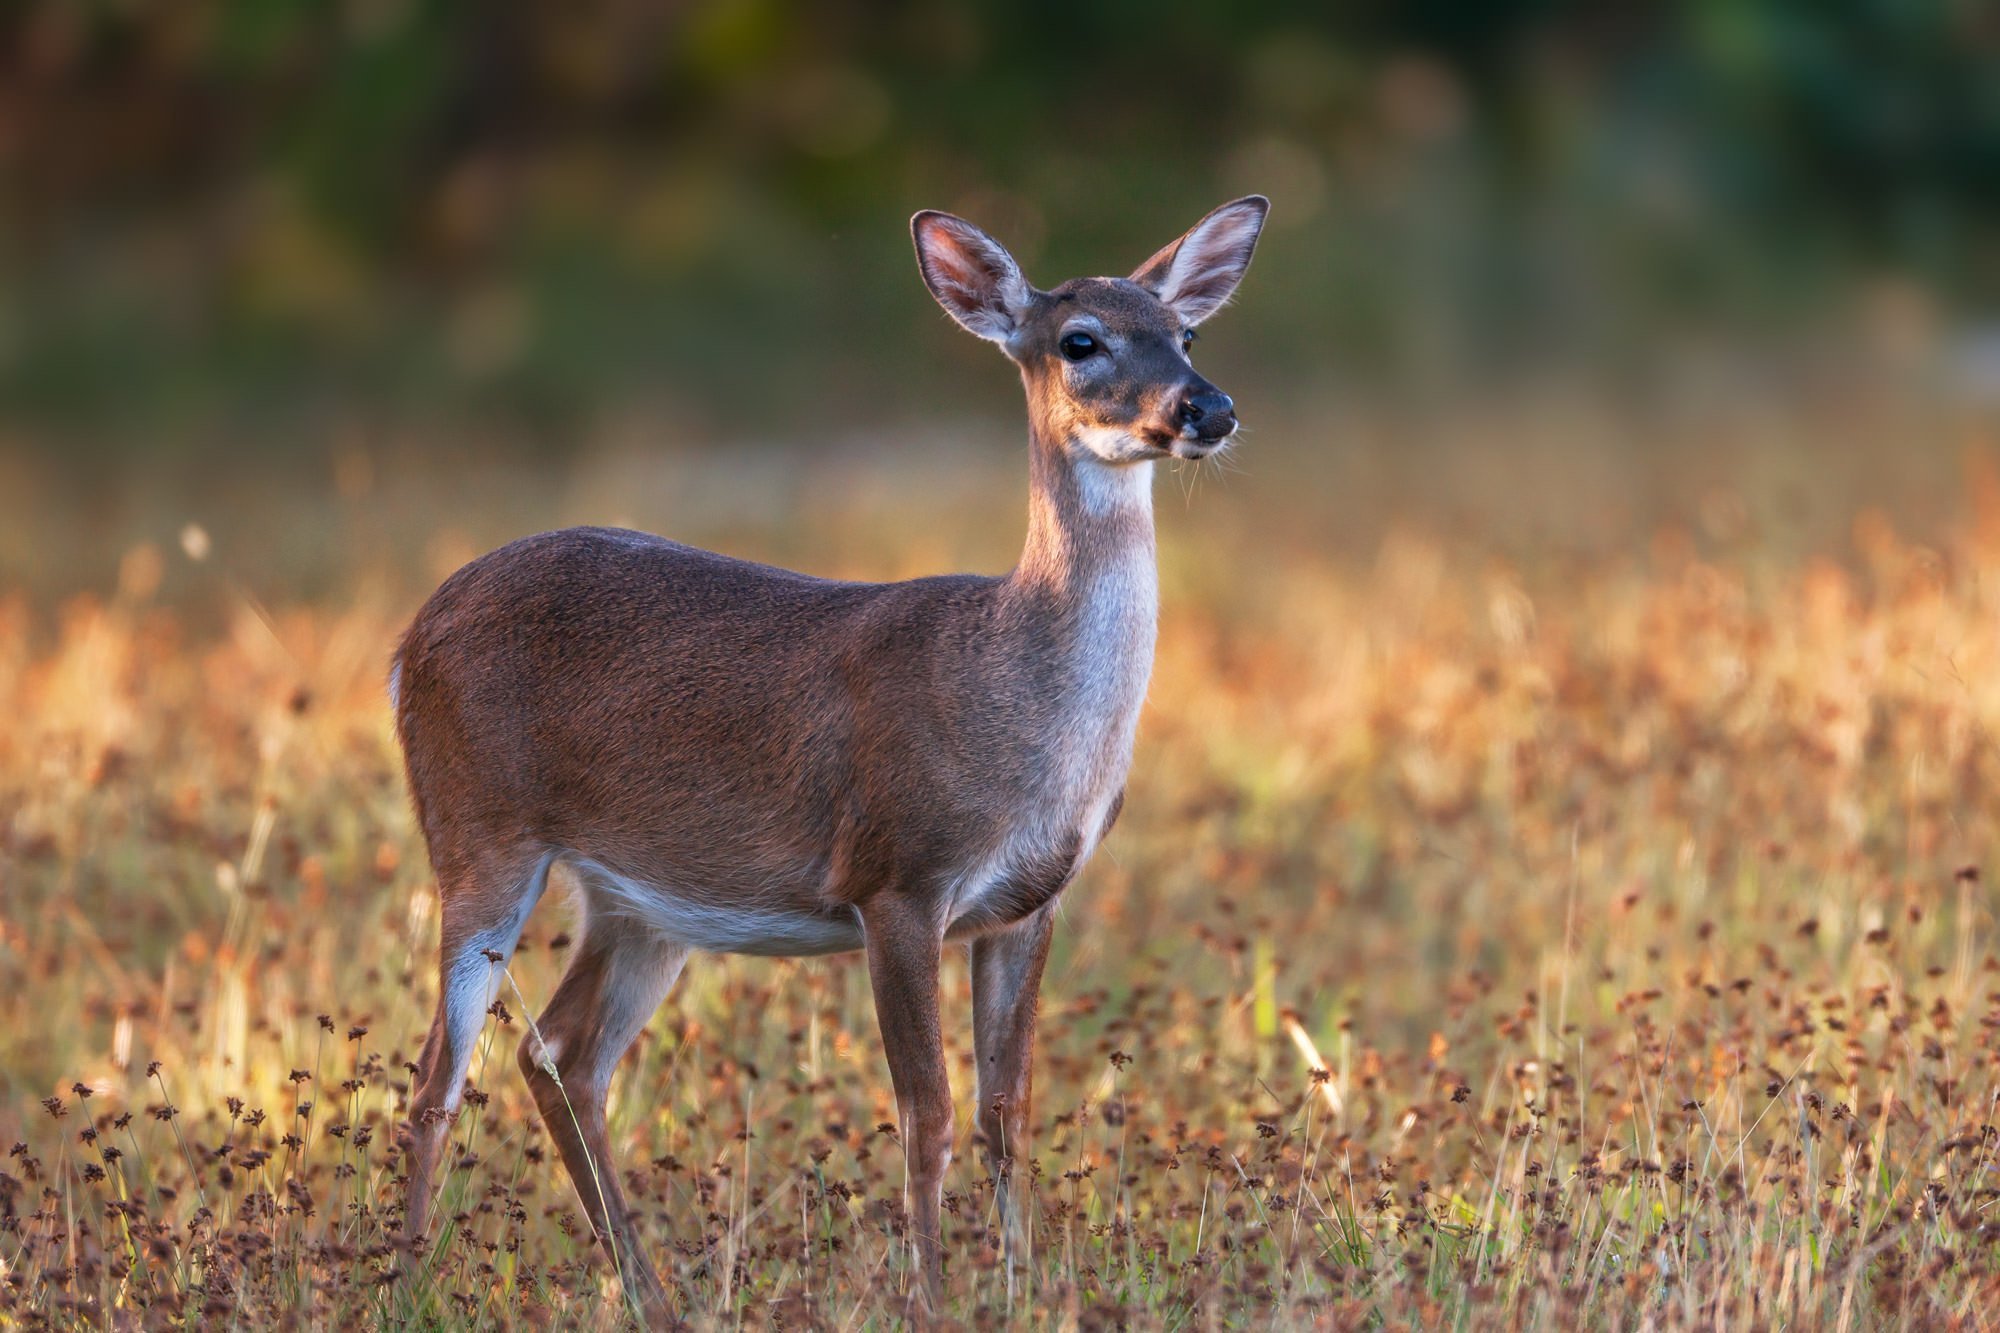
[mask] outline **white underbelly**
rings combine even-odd
[[[824,912],[761,904],[723,905],[702,901],[671,885],[639,880],[571,852],[558,857],[575,878],[592,921],[605,918],[631,922],[701,952],[779,957],[814,956],[862,950],[864,943],[860,915],[853,907]],[[1066,867],[1073,874],[1095,851],[1118,788],[1083,799],[1051,803],[1071,813],[1018,824],[959,872],[945,876],[946,904],[941,927],[948,936],[960,927],[993,926],[1019,917],[1005,897],[1019,891],[1024,868],[1040,864],[1045,874],[1067,844],[1077,848]]]
[[[754,905],[724,906],[700,902],[668,886],[634,880],[587,859],[564,858],[576,875],[591,918],[607,917],[630,921],[698,951],[780,957],[812,956],[860,950],[864,945],[858,915],[850,909],[828,914]]]

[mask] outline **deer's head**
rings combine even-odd
[[[924,281],[944,309],[968,331],[998,344],[1021,368],[1037,435],[1084,459],[1115,465],[1172,457],[1199,460],[1223,448],[1238,427],[1231,399],[1195,370],[1190,358],[1196,327],[1227,302],[1247,269],[1270,204],[1262,196],[1250,196],[1219,207],[1125,278],[1078,278],[1044,292],[1031,286],[1008,251],[979,228],[950,214],[926,210],[913,217],[912,228]]]

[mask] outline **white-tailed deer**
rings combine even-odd
[[[1233,404],[1190,365],[1193,329],[1226,302],[1249,265],[1269,204],[1252,196],[1218,208],[1125,279],[1085,278],[1040,292],[992,237],[950,214],[920,212],[911,224],[925,284],[958,324],[999,345],[1021,369],[1031,418],[1029,529],[1019,565],[1006,577],[942,576],[885,584],[835,582],[745,562],[631,531],[579,528],[526,538],[478,559],[448,578],[417,615],[396,654],[391,687],[411,791],[442,896],[440,997],[410,1097],[407,1234],[425,1232],[435,1172],[480,1030],[523,926],[558,863],[579,885],[585,930],[566,973],[519,1059],[597,1235],[640,1303],[665,1302],[661,1281],[637,1240],[610,1153],[603,1108],[614,1067],[670,990],[691,950],[789,956],[864,950],[899,1113],[923,1293],[934,1298],[940,1274],[940,1194],[955,1135],[939,1013],[940,952],[953,940],[970,944],[979,1132],[994,1170],[1010,1262],[1026,1224],[1007,1188],[1010,1161],[1025,1148],[1038,991],[1057,899],[1118,815],[1156,644],[1157,580],[1150,487],[1154,460],[1206,458],[1236,432]]]

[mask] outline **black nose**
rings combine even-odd
[[[1228,426],[1233,414],[1233,400],[1213,387],[1189,393],[1182,398],[1177,410],[1178,421],[1184,427],[1194,427],[1202,435],[1211,435]]]

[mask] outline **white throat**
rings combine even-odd
[[[1104,463],[1093,459],[1076,463],[1080,497],[1085,512],[1094,519],[1116,514],[1151,515],[1154,463],[1150,460],[1126,463]]]
[[[1066,702],[1073,745],[1062,781],[1078,795],[1106,799],[1123,783],[1153,665],[1159,605],[1158,570],[1152,523],[1152,462],[1106,463],[1091,460],[1074,463],[1081,522],[1117,531],[1120,539],[1098,546],[1094,557],[1077,569],[1072,591],[1078,603],[1075,630],[1071,643],[1073,692]]]

